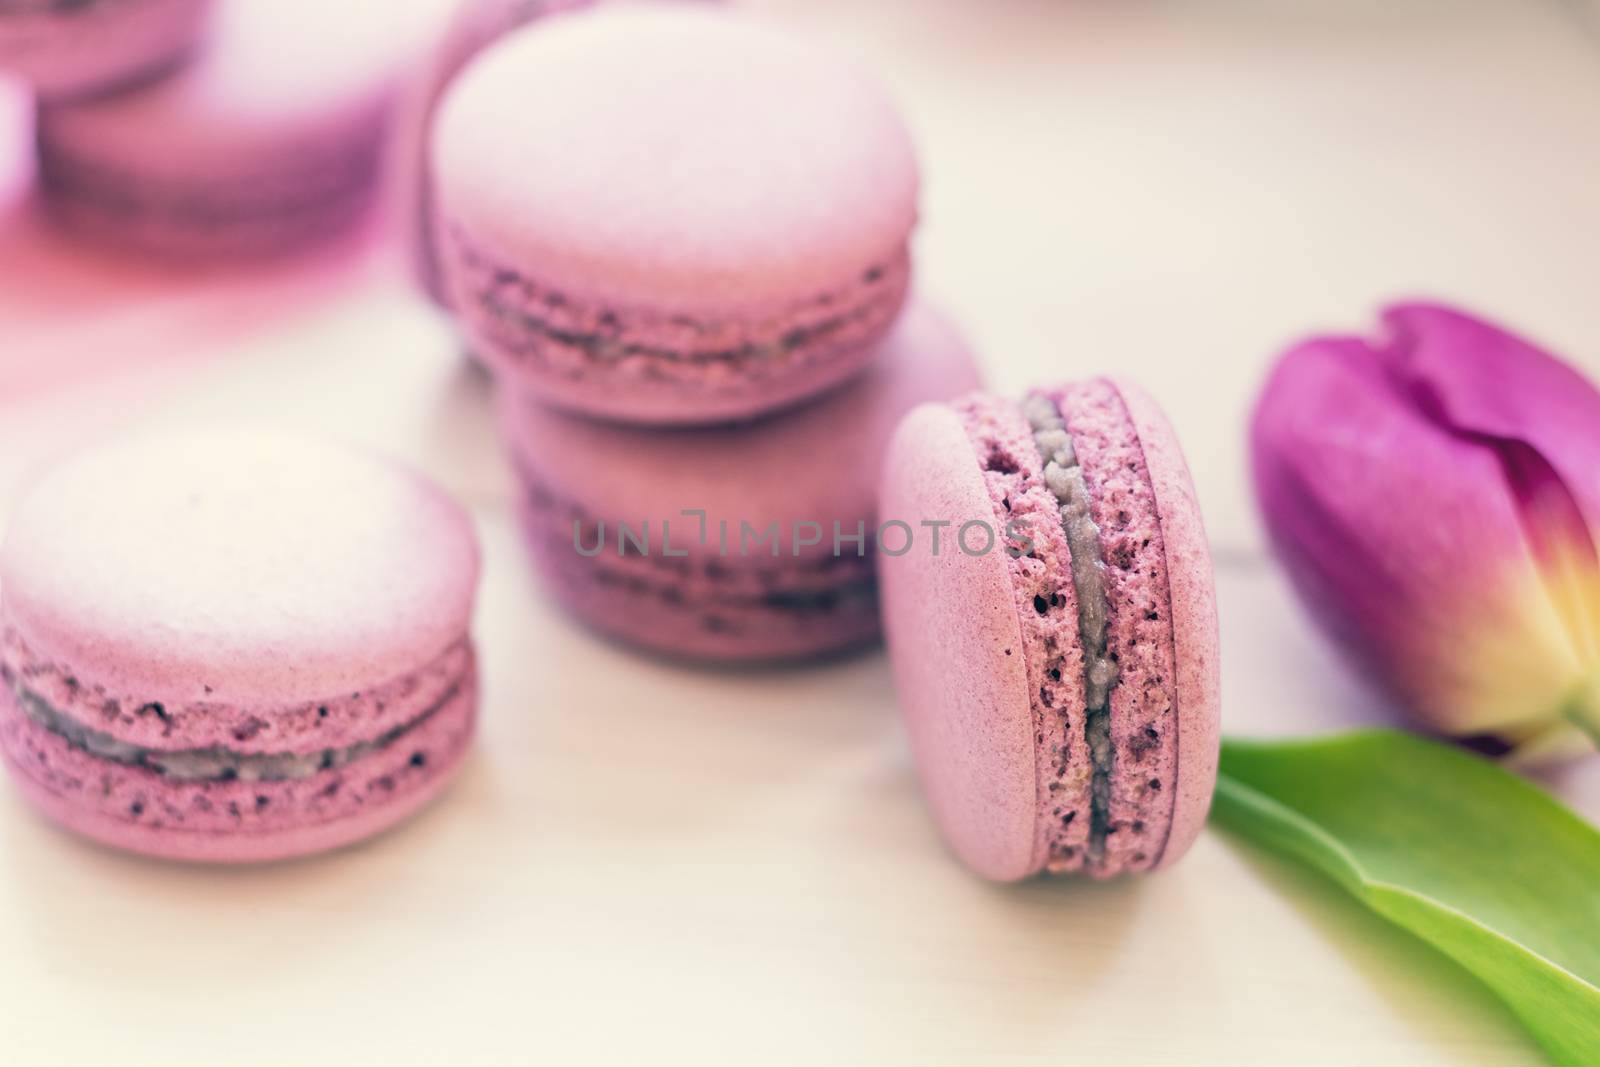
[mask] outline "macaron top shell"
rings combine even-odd
[[[447,224],[487,255],[526,265],[545,286],[578,290],[589,297],[685,311],[768,306],[834,291],[901,253],[915,223],[919,176],[910,137],[885,93],[826,49],[789,30],[746,16],[695,6],[615,5],[524,28],[488,49],[455,83],[442,104],[435,132],[434,164]]]
[[[428,159],[434,116],[441,97],[453,80],[482,50],[507,33],[533,20],[582,8],[597,0],[460,0],[450,22],[408,85],[399,134],[402,188],[396,198],[406,216],[406,234],[419,281],[429,297],[442,306],[447,302],[438,265],[432,216],[434,197]]]
[[[475,536],[462,509],[433,486],[387,461],[342,446],[270,427],[173,431],[82,454],[46,474],[17,505],[0,551],[0,621],[20,636],[34,655],[69,667],[83,683],[142,700],[228,704],[268,708],[347,695],[416,671],[466,635],[479,565]]]
[[[118,160],[139,159],[144,172],[191,177],[196,152],[217,160],[238,152],[253,160],[263,140],[301,139],[315,147],[320,138],[344,133],[351,125],[378,121],[391,103],[401,76],[446,22],[451,0],[344,0],[333,4],[307,0],[231,0],[219,5],[193,62],[174,75],[123,92],[44,108],[41,120],[51,140],[71,142],[75,152]]]
[[[881,569],[885,626],[894,659],[896,686],[928,803],[951,848],[974,871],[993,880],[1014,881],[1034,873],[1037,796],[1033,721],[1022,634],[1005,557],[995,552],[974,556],[946,550],[936,555],[923,543]],[[880,501],[881,513],[911,522],[989,519],[994,508],[961,418],[947,405],[926,405],[913,411],[900,426],[890,447]]]
[[[878,462],[900,416],[920,402],[951,397],[975,388],[979,379],[970,352],[950,321],[926,303],[913,301],[860,378],[810,404],[756,423],[714,428],[653,430],[603,424],[526,401],[509,389],[502,393],[503,422],[521,464],[553,493],[596,518],[638,524],[647,520],[658,533],[663,518],[671,523],[673,550],[714,554],[720,550],[716,523],[727,519],[731,543],[737,544],[742,521],[759,531],[778,522],[786,539],[793,523],[812,521],[824,526],[822,550],[831,550],[831,522],[839,518],[847,535],[876,514]],[[709,544],[698,543],[698,519],[682,514],[685,509],[704,509],[711,527]]]

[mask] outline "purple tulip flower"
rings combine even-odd
[[[1304,341],[1279,359],[1255,411],[1250,444],[1257,495],[1271,539],[1296,588],[1322,624],[1357,663],[1434,732],[1491,743],[1532,759],[1600,745],[1600,394],[1579,372],[1521,338],[1464,313],[1437,305],[1403,304],[1385,310],[1378,339],[1334,335]]]

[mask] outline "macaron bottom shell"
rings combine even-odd
[[[470,666],[435,708],[382,745],[343,765],[291,780],[180,781],[153,770],[100,758],[29,717],[11,686],[0,688],[0,753],[23,795],[50,819],[105,845],[150,856],[194,862],[251,863],[302,856],[350,844],[390,828],[424,807],[454,776],[470,746],[475,727],[478,689],[476,666]]]
[[[404,211],[411,212],[407,235],[417,282],[427,296],[442,308],[449,307],[438,260],[433,220],[436,195],[428,156],[430,132],[438,102],[454,79],[474,57],[502,37],[538,19],[582,9],[598,0],[464,0],[418,82],[408,110],[406,134],[416,156],[405,176],[411,185],[404,191]]]

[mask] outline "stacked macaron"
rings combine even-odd
[[[444,23],[452,0],[353,0],[331,5],[310,0],[93,0],[68,4],[41,0],[0,0],[0,66],[19,70],[38,94],[37,137],[41,198],[51,217],[81,237],[168,260],[213,261],[268,256],[308,247],[348,231],[370,211],[388,157],[389,137],[408,75]]]
[[[790,411],[747,424],[668,429],[609,425],[503,391],[502,424],[522,489],[518,509],[534,559],[554,597],[597,629],[656,650],[707,660],[777,660],[844,651],[873,642],[880,631],[874,564],[877,466],[899,417],[919,403],[952,397],[977,386],[972,358],[951,324],[934,309],[918,302],[903,314],[858,381]]]
[[[500,38],[538,19],[584,8],[597,0],[462,0],[432,53],[425,60],[411,88],[411,99],[407,102],[406,133],[411,141],[403,147],[411,162],[404,174],[414,185],[401,194],[406,239],[412,243],[411,256],[418,282],[429,297],[441,305],[444,300],[431,224],[433,192],[427,157],[434,114],[445,91],[472,59]]]
[[[711,5],[600,5],[513,31],[471,59],[443,96],[431,134],[432,230],[444,296],[471,348],[502,384],[501,419],[523,490],[522,512],[534,558],[555,594],[600,630],[658,650],[717,660],[793,658],[845,650],[874,640],[879,631],[873,565],[876,470],[894,423],[917,403],[947,399],[977,385],[971,354],[936,310],[908,298],[920,176],[909,134],[883,89],[822,46],[790,31]],[[534,104],[581,99],[582,108]]]

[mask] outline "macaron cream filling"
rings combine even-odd
[[[0,16],[39,14],[54,14],[69,15],[87,12],[93,9],[117,6],[123,0],[0,0]]]
[[[834,349],[853,351],[877,339],[891,326],[910,284],[909,253],[903,248],[862,272],[860,276],[808,299],[802,305],[757,309],[751,314],[710,317],[662,309],[588,306],[556,287],[535,280],[477,248],[460,231],[451,231],[452,243],[460,269],[459,298],[480,309],[500,354],[516,362],[531,362],[574,377],[603,368],[640,364],[650,376],[668,378],[705,369],[754,370],[807,358],[824,359]]]
[[[464,644],[457,644],[421,671],[380,687],[336,701],[248,716],[231,728],[233,743],[184,748],[161,747],[127,739],[132,732],[149,733],[152,720],[158,730],[169,729],[175,715],[193,718],[207,709],[168,709],[162,703],[123,701],[98,695],[87,701],[75,698],[84,689],[75,680],[58,678],[48,667],[17,668],[0,663],[0,680],[9,686],[24,717],[72,747],[113,764],[144,769],[176,783],[239,782],[293,782],[347,766],[386,749],[423,726],[462,692],[472,668],[472,656]],[[271,721],[307,721],[328,724],[328,745],[308,747],[315,736],[284,737],[277,744],[261,736]],[[374,714],[372,735],[350,741],[351,723],[335,721],[333,706],[340,706],[339,719],[347,719],[351,712]],[[93,704],[107,724],[134,724],[134,731],[123,729],[123,737],[88,724],[82,719]],[[41,692],[46,689],[71,697],[55,700]],[[71,712],[58,705],[73,703]]]
[[[1107,654],[1107,624],[1109,596],[1105,581],[1099,531],[1090,512],[1088,489],[1071,437],[1057,405],[1044,394],[1031,393],[1022,405],[1044,465],[1041,478],[1059,505],[1060,520],[1070,554],[1071,581],[1075,590],[1084,661],[1083,678],[1085,697],[1084,736],[1093,764],[1090,799],[1090,825],[1087,846],[1090,864],[1103,862],[1109,818],[1111,785],[1115,756],[1110,720],[1110,692],[1119,679],[1118,664]]]
[[[1117,667],[1117,681],[1108,691],[1109,752],[1115,753],[1104,781],[1107,790],[1094,799],[1105,808],[1104,842],[1099,864],[1090,863],[1089,872],[1102,876],[1150,868],[1164,861],[1175,825],[1182,776],[1180,742],[1178,619],[1192,608],[1179,598],[1192,594],[1174,586],[1164,510],[1157,490],[1155,469],[1129,399],[1116,382],[1100,378],[1070,383],[1048,393],[1068,428],[1087,494],[1088,512],[1098,532],[1099,573],[1106,603],[1105,654]],[[1156,460],[1169,462],[1158,434]]]
[[[557,496],[524,462],[516,462],[523,486],[523,505],[527,518],[540,529],[559,560],[600,584],[651,597],[686,610],[751,609],[807,615],[866,610],[875,613],[877,584],[871,555],[821,553],[800,557],[779,553],[767,558],[755,553],[739,559],[737,567],[723,564],[717,556],[684,556],[663,551],[667,546],[657,542],[657,552],[617,552],[618,534],[614,523],[602,523],[575,502]]]
[[[100,758],[126,766],[141,767],[178,782],[260,782],[293,781],[309,778],[323,771],[345,767],[400,740],[429,719],[456,696],[459,687],[448,690],[421,715],[385,732],[376,739],[312,753],[283,753],[245,754],[219,747],[179,750],[159,750],[128,744],[107,733],[89,728],[56,710],[31,690],[18,686],[13,689],[23,713],[38,725],[64,739],[68,744]]]
[[[1150,472],[1131,414],[1114,383],[1097,379],[1031,395],[1020,402],[985,394],[971,395],[954,405],[980,466],[998,529],[1013,523],[1022,537],[1008,536],[1007,568],[1023,647],[1003,651],[1024,661],[1032,720],[1038,813],[1034,844],[1035,864],[1055,874],[1082,871],[1098,878],[1153,867],[1161,861],[1173,820],[1177,766],[1174,632],[1163,535]]]
[[[0,0],[0,15],[4,15],[55,12],[69,13],[83,10],[97,6],[105,6],[104,0]]]

